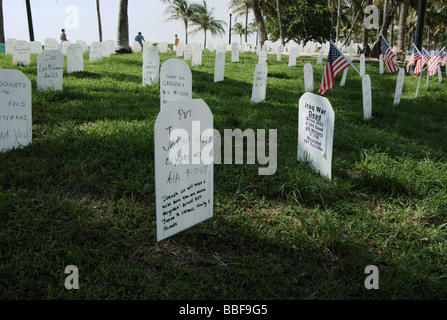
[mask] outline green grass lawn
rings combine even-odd
[[[215,128],[223,135],[224,129],[278,129],[278,169],[274,176],[258,176],[259,165],[214,165],[214,217],[162,242],[156,242],[154,160],[154,123],[159,111],[159,87],[142,87],[142,53],[114,56],[92,64],[84,55],[85,72],[64,75],[63,92],[37,92],[36,87],[36,55],[29,67],[12,66],[12,56],[0,55],[0,67],[20,69],[29,77],[33,86],[33,142],[30,146],[0,155],[0,299],[383,299],[447,299],[447,85],[432,77],[428,92],[423,77],[418,99],[415,95],[418,77],[406,77],[401,105],[392,107],[397,74],[379,75],[377,60],[366,61],[366,70],[372,81],[373,119],[363,121],[361,79],[353,68],[349,69],[346,87],[339,87],[340,75],[336,87],[327,94],[335,112],[335,126],[332,182],[320,176],[305,164],[297,162],[298,102],[304,91],[303,62],[313,62],[316,92],[325,66],[317,66],[317,57],[299,57],[296,67],[288,67],[287,55],[278,63],[275,55],[269,55],[268,85],[266,102],[254,105],[250,103],[254,69],[258,59],[255,53],[242,54],[239,63],[232,63],[228,52],[224,82],[213,84],[214,54],[205,51],[202,67],[192,67],[193,98],[202,98],[213,112]],[[379,268],[380,290],[367,290],[364,285],[368,264]],[[79,290],[67,290],[64,285],[68,264],[79,267]],[[161,62],[175,57],[175,53],[161,54]]]

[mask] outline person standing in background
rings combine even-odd
[[[143,49],[143,42],[145,41],[144,37],[143,37],[141,32],[138,32],[138,34],[135,38],[135,42],[136,41],[141,45],[141,49]]]

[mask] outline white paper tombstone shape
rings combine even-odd
[[[185,46],[184,53],[183,57],[185,61],[193,59],[192,58],[192,48],[193,48],[191,44],[186,44]]]
[[[140,43],[138,41],[134,41],[132,44],[132,48],[131,46],[132,51],[137,52],[137,53],[142,51],[142,49]]]
[[[442,79],[442,73],[441,66],[438,66],[438,76],[439,82],[442,82],[443,77]]]
[[[0,69],[0,152],[5,152],[11,149],[16,148],[24,147],[28,145],[32,142],[32,117],[31,94],[31,82],[20,70],[14,70]]]
[[[13,47],[13,65],[17,65],[28,66],[30,65],[30,45],[28,41],[22,40],[18,40],[14,42]]]
[[[71,43],[70,41],[62,41],[61,47],[61,51],[64,55],[65,56],[67,55],[67,51],[68,47]]]
[[[398,76],[397,78],[395,94],[394,99],[394,106],[396,106],[399,104],[400,104],[403,88],[404,84],[405,72],[404,68],[399,68]]]
[[[90,44],[90,47],[89,58],[91,62],[98,61],[102,59],[102,46],[100,42],[95,41]]]
[[[44,41],[44,50],[60,50],[60,47],[56,39],[52,38],[46,38]]]
[[[104,42],[100,42],[101,46],[101,56],[105,58],[111,57],[110,56],[110,49],[109,44],[110,43],[102,41]]]
[[[195,47],[194,46],[192,53],[192,66],[201,66],[202,64],[202,54],[203,52],[201,47],[199,46]]]
[[[308,92],[312,92],[314,89],[313,70],[313,68],[311,64],[310,63],[306,63],[304,66],[304,77],[305,91]]]
[[[264,63],[261,62],[256,65],[254,76],[252,93],[251,102],[254,103],[259,103],[264,101],[266,96],[267,79],[268,73],[268,67],[267,63],[263,62]]]
[[[213,170],[214,144],[213,115],[204,101],[200,99],[169,101],[165,108],[161,110],[156,120],[154,129],[155,151],[156,220],[157,224],[157,242],[213,217],[213,195],[214,181]]]
[[[40,54],[43,50],[41,42],[37,41],[31,41],[30,44],[30,53],[33,54]]]
[[[159,82],[160,66],[160,58],[158,52],[158,48],[154,46],[153,52],[148,52],[143,55],[143,61],[142,72],[143,76],[142,80],[143,82],[143,86],[148,86],[155,85]]]
[[[384,67],[383,56],[384,55],[380,54],[379,59],[379,73],[382,74],[384,73]]]
[[[64,63],[64,56],[60,50],[45,50],[38,56],[37,63],[37,88],[42,91],[53,90],[62,90],[63,75]]]
[[[166,41],[162,41],[164,42],[160,42],[158,45],[160,54],[161,53],[167,53],[168,47],[168,43]]]
[[[298,54],[298,48],[297,46],[293,46],[290,48],[289,57],[289,61],[288,65],[289,67],[293,67],[296,66],[296,62]]]
[[[5,54],[11,54],[12,56],[13,52],[13,45],[16,40],[15,38],[8,38],[7,40],[6,38],[5,45]]]
[[[111,55],[115,53],[115,44],[114,40],[110,39],[106,41],[108,43],[109,49],[109,54]]]
[[[317,63],[318,65],[322,65],[324,56],[324,52],[325,52],[323,47],[321,47],[318,55]]]
[[[81,44],[77,43],[73,44],[70,44],[67,49],[67,73],[80,72],[84,71],[83,53],[83,49],[84,50]]]
[[[185,61],[177,59],[169,59],[162,64],[160,75],[160,99],[161,109],[163,109],[167,102],[173,100],[185,100],[192,99],[192,74],[189,67]]]
[[[218,46],[218,51],[217,49],[215,59],[214,78],[214,82],[219,82],[224,81],[225,67],[225,62],[226,52],[224,51],[220,51]]]
[[[276,48],[277,60],[279,63],[282,59],[282,45],[279,43]]]
[[[239,58],[240,48],[239,44],[237,42],[233,42],[231,46],[231,53],[232,53],[231,57],[233,63],[235,63],[239,62]]]
[[[154,53],[159,54],[159,48],[158,46],[154,46],[152,42],[151,42],[148,41],[144,43],[143,50],[143,56],[149,53]]]
[[[83,52],[85,52],[89,51],[89,49],[87,43],[83,40],[76,40],[76,42],[74,43],[81,45]]]
[[[362,53],[360,56],[360,76],[366,75],[365,74],[365,55]]]
[[[371,118],[372,112],[372,102],[371,83],[370,76],[367,74],[362,76],[362,86],[363,104],[363,108],[364,120],[368,120]]]
[[[332,179],[332,154],[335,116],[331,104],[327,98],[308,92],[300,98],[299,104],[298,145],[298,161],[302,161],[309,162],[311,167],[325,177]]]
[[[184,43],[180,42],[177,47],[176,53],[176,57],[182,57],[184,55],[185,45]]]
[[[268,59],[268,56],[267,51],[261,50],[259,53],[259,61],[257,62],[262,63],[266,63]]]
[[[340,84],[341,87],[345,86],[346,80],[347,78],[348,68],[346,68],[343,73],[343,74]]]

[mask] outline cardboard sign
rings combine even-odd
[[[5,45],[5,54],[9,54],[12,55],[13,53],[13,48],[14,42],[17,40],[14,38],[8,38],[7,40],[6,38]]]
[[[312,92],[314,89],[313,70],[313,68],[311,64],[310,63],[306,63],[304,66],[304,77],[305,91],[308,92]]]
[[[259,57],[259,61],[257,62],[262,63],[266,63],[268,60],[268,56],[267,51],[263,50],[261,52],[260,50]]]
[[[81,72],[84,71],[83,52],[83,47],[78,43],[74,43],[76,44],[71,44],[68,46],[67,53],[67,73],[77,72]]]
[[[288,67],[294,67],[296,66],[296,62],[298,54],[298,47],[294,46],[290,48],[289,59]]]
[[[28,66],[30,65],[30,43],[24,40],[18,40],[14,42],[13,47],[13,65],[17,65]]]
[[[69,45],[71,44],[70,41],[62,41],[61,49],[60,49],[61,51],[64,55],[65,57],[67,54],[67,50]]]
[[[325,52],[324,48],[322,47],[319,52],[318,59],[317,58],[317,63],[318,65],[322,65],[324,56],[324,52]]]
[[[173,100],[185,100],[192,99],[192,73],[185,61],[176,59],[169,59],[163,63],[160,73],[160,99],[161,109],[163,109],[167,102]]]
[[[405,75],[405,71],[404,68],[399,68],[399,71],[397,79],[395,94],[394,101],[394,106],[400,104],[403,88]]]
[[[156,220],[157,224],[157,240],[158,242],[206,220],[213,216],[213,190],[214,186],[213,165],[214,148],[213,115],[204,101],[200,99],[193,100],[185,100],[169,101],[159,114],[156,120],[154,129],[155,151]]]
[[[366,75],[365,74],[365,56],[366,55],[362,54],[360,56],[360,76]]]
[[[92,42],[90,46],[89,58],[91,62],[93,62],[101,60],[103,56],[102,55],[102,46],[100,42],[94,41],[96,42]]]
[[[191,65],[194,66],[201,66],[202,64],[202,57],[203,51],[201,47],[194,47],[192,53],[192,60]]]
[[[46,38],[44,41],[44,50],[60,50],[60,46],[57,40],[53,38]]]
[[[20,70],[12,70],[0,69],[0,152],[6,152],[14,148],[18,148],[28,146],[32,141],[32,117],[31,94],[31,82]]]
[[[89,50],[89,48],[87,44],[84,40],[78,40],[74,43],[81,45],[83,52],[84,54],[84,52],[88,52]]]
[[[193,48],[191,44],[187,44],[185,45],[184,54],[184,58],[185,62],[187,60],[191,60],[192,58],[192,50]]]
[[[184,53],[185,48],[185,44],[181,42],[180,42],[177,47],[176,53],[176,57],[182,57]]]
[[[45,50],[38,56],[37,65],[37,88],[42,91],[53,90],[62,90],[63,75],[64,61],[64,56],[60,50]]]
[[[43,51],[42,44],[38,41],[31,41],[30,44],[30,53],[33,54],[39,54]]]
[[[132,50],[133,51],[137,53],[141,52],[142,50],[142,48],[139,42],[138,41],[134,41],[132,44],[131,48]]]
[[[143,86],[150,86],[158,84],[160,73],[160,59],[157,47],[153,46],[152,51],[149,51],[143,55],[143,64],[142,68],[143,76],[142,83],[143,81]]]
[[[348,68],[346,68],[343,73],[343,74],[340,84],[341,87],[345,86],[346,80],[347,78]]]
[[[362,88],[363,102],[363,106],[364,120],[368,120],[371,118],[372,112],[372,100],[371,87],[371,83],[370,76],[366,74],[362,76]]]
[[[276,46],[277,60],[279,63],[282,59],[282,48],[281,44],[278,44],[277,48]]]
[[[109,42],[105,41],[107,42],[101,42],[101,55],[103,58],[107,58],[110,57],[110,46]]]
[[[379,73],[382,74],[384,73],[384,67],[383,56],[384,55],[380,54],[379,59]]]
[[[233,42],[231,46],[232,58],[232,62],[235,63],[239,62],[239,50],[240,52],[239,44],[235,42]]]
[[[335,116],[331,104],[327,98],[308,92],[301,97],[299,102],[298,149],[298,161],[302,161],[309,162],[311,167],[316,171],[330,179],[332,178],[332,172],[331,167]]]
[[[265,63],[259,63],[256,65],[253,83],[252,95],[251,102],[254,103],[258,103],[264,101],[266,96],[267,77],[268,73],[268,68],[267,63],[263,62]]]
[[[219,50],[219,46],[216,52],[215,60],[214,77],[214,82],[219,82],[224,81],[225,65],[225,60],[226,52],[224,51]]]
[[[168,49],[168,43],[165,41],[162,42],[158,44],[160,54],[161,53],[167,53]]]

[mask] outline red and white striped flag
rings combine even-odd
[[[418,60],[422,58],[421,54],[418,49],[413,42],[413,46],[411,54],[407,63],[407,69],[406,67],[407,72],[408,72],[411,65],[418,61]]]
[[[394,63],[395,56],[394,52],[390,49],[385,39],[382,34],[382,52],[384,65],[386,70],[391,73],[398,71],[400,67]]]
[[[343,71],[350,65],[350,61],[345,57],[335,45],[334,46],[331,41],[327,60],[326,63],[325,68],[320,86],[319,92],[323,95],[325,95],[329,89],[333,89],[335,81],[336,76]]]
[[[429,60],[427,66],[428,64],[428,75],[429,77],[432,76],[438,72],[438,68],[441,62],[445,47],[439,53]]]
[[[429,54],[426,52],[424,48],[421,49],[421,54],[422,58],[418,60],[413,74],[418,75],[422,72],[422,70],[425,65],[430,59],[431,58]]]
[[[445,56],[444,57],[441,61],[441,66],[445,66],[445,65],[447,61],[447,55]]]

